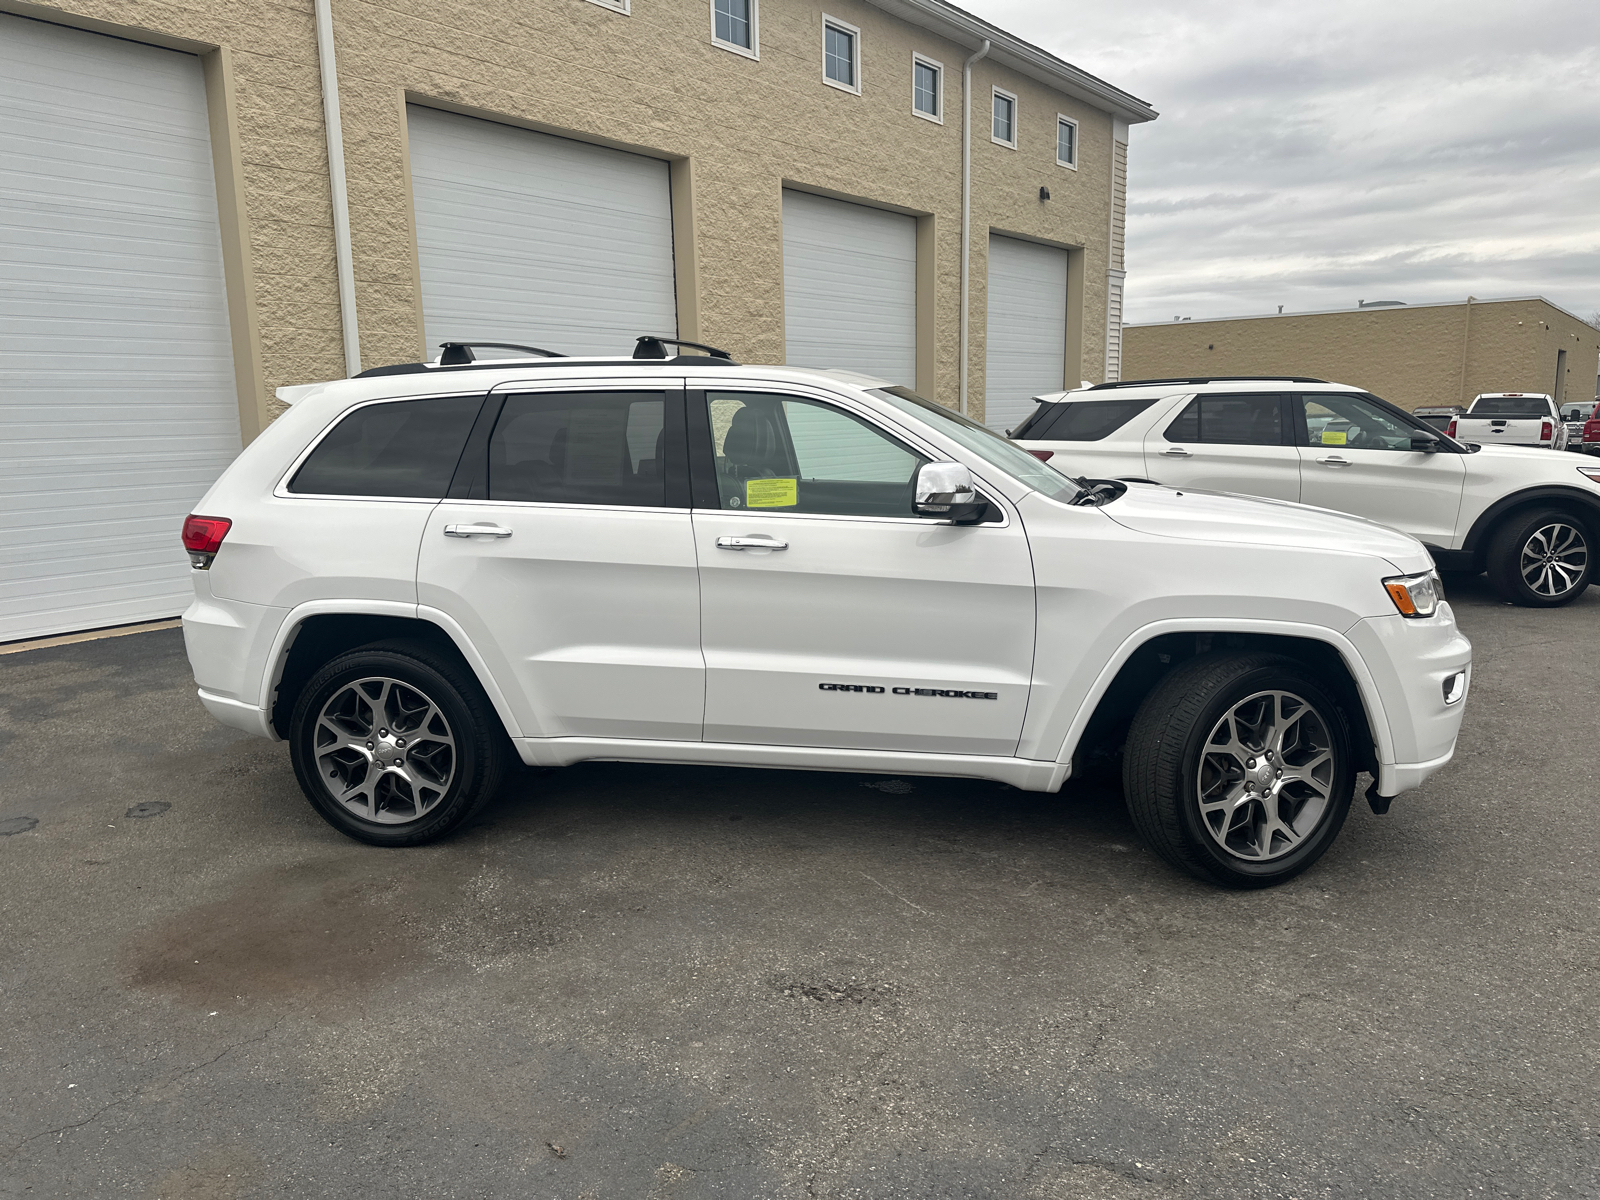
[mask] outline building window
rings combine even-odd
[[[824,22],[823,57],[824,82],[828,84],[860,95],[860,32],[858,28],[825,15]]]
[[[610,10],[622,13],[626,15],[631,15],[631,0],[590,0],[590,2]]]
[[[725,48],[754,58],[758,57],[758,0],[711,0],[712,30],[714,43]]]
[[[943,109],[942,74],[942,63],[913,53],[913,114],[942,124]]]
[[[1013,149],[1017,148],[1016,121],[1017,96],[994,87],[993,92],[993,116],[992,141]]]
[[[1073,169],[1077,169],[1078,125],[1076,121],[1058,113],[1058,138],[1057,161],[1058,165]]]

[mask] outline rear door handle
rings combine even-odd
[[[783,550],[788,549],[788,543],[768,535],[755,535],[751,536],[723,536],[716,539],[717,548],[740,551],[750,549]]]
[[[1185,458],[1194,456],[1190,452],[1181,447],[1174,446],[1161,452],[1162,456]]]
[[[511,538],[513,531],[502,526],[486,523],[477,524],[447,524],[444,528],[444,536],[461,538],[486,537],[500,539]]]
[[[1337,467],[1347,466],[1351,465],[1351,461],[1339,456],[1330,456],[1317,459],[1320,464]]]

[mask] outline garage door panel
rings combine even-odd
[[[1067,302],[1068,254],[1065,250],[992,234],[989,242],[985,401],[985,423],[999,431],[1016,426],[1033,408],[1032,397],[1043,392],[1060,390],[1064,387]]]
[[[783,231],[786,361],[791,365],[855,370],[914,387],[916,379],[916,223],[913,217],[786,189],[783,198]]]
[[[187,562],[176,537],[181,521],[240,448],[238,416],[202,71],[194,56],[0,14],[0,337],[7,350],[0,367],[0,640],[178,614],[192,596]]]
[[[525,342],[570,354],[631,353],[634,337],[645,333],[674,334],[677,330],[669,170],[664,161],[414,105],[407,112],[426,336],[430,349],[448,339]]]

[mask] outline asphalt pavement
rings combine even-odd
[[[0,1196],[269,1197],[765,1198],[1588,1197],[1600,1195],[1600,863],[1595,853],[1598,588],[1564,610],[1530,611],[1497,604],[1481,581],[1455,581],[1451,598],[1476,648],[1476,678],[1455,763],[1377,818],[1358,800],[1339,842],[1305,877],[1267,893],[1225,893],[1177,875],[1140,848],[1114,787],[1077,783],[1050,797],[983,782],[608,764],[521,773],[473,826],[441,846],[393,852],[347,841],[315,816],[296,788],[285,749],[217,726],[198,705],[176,630],[0,656]]]

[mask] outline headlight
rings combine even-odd
[[[1434,571],[1412,575],[1387,578],[1382,582],[1400,614],[1408,618],[1425,618],[1433,616],[1444,597],[1442,583]]]

